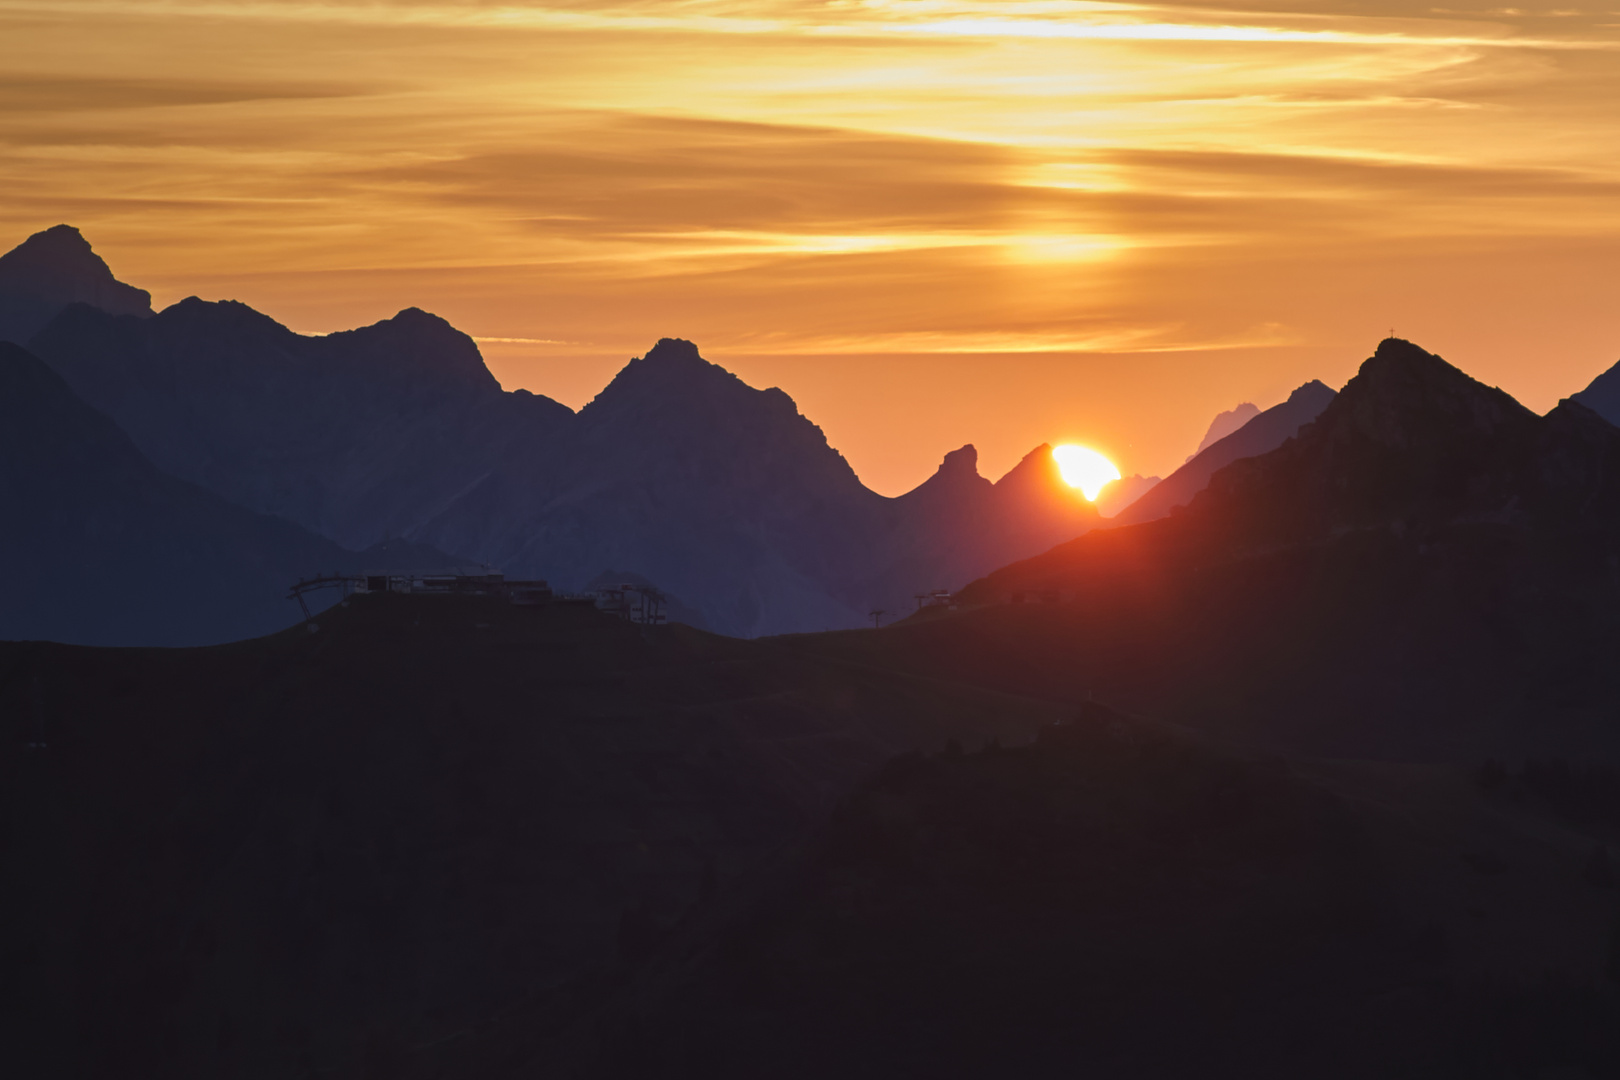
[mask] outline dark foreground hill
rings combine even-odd
[[[615,987],[683,927],[746,903],[763,871],[786,857],[849,788],[891,756],[956,740],[1022,742],[1056,714],[1044,704],[801,656],[778,645],[712,637],[683,627],[638,628],[579,605],[524,609],[472,598],[360,596],[304,627],[258,641],[198,650],[96,650],[38,643],[0,643],[0,1008],[8,1075],[65,1077],[440,1076],[470,1039],[518,1011],[539,1010],[568,1030],[606,1010]],[[561,1076],[550,1055],[568,1041],[537,1021],[533,1071]]]
[[[977,581],[961,595],[969,611],[908,626],[890,636],[822,638],[816,648],[848,649],[851,656],[1076,701],[1089,691],[1148,714],[1312,753],[1424,760],[1475,760],[1491,754],[1620,759],[1620,668],[1611,662],[1620,642],[1620,431],[1572,402],[1542,418],[1409,343],[1386,341],[1314,424],[1274,452],[1230,465],[1182,514],[1136,526],[1097,531]]]
[[[1262,757],[1094,706],[1070,715],[1037,701],[825,658],[795,641],[738,642],[679,627],[637,628],[580,605],[522,609],[473,598],[364,596],[277,637],[202,650],[94,650],[36,643],[0,645],[1,1033],[17,1075],[71,1077],[327,1076],[340,1078],[1069,1076],[1430,1077],[1612,1076],[1619,1067],[1614,845],[1620,844],[1620,775],[1584,769],[1377,766]]]
[[[1039,745],[898,759],[842,806],[820,836],[747,914],[722,926],[694,927],[640,973],[593,1034],[602,1077],[1023,1077],[1472,1078],[1620,1075],[1620,916],[1609,855],[1616,825],[1557,814],[1533,776],[1253,760],[1094,707],[1068,725],[1044,729]],[[476,1064],[466,1075],[523,1076],[495,1065],[526,1018],[468,1045]]]
[[[353,553],[288,521],[251,512],[156,469],[110,419],[84,404],[46,365],[19,347],[0,341],[0,559],[9,570],[0,592],[0,639],[46,639],[83,644],[187,645],[249,638],[283,628],[298,619],[298,608],[285,597],[292,582],[324,572],[355,571],[380,559],[406,566],[443,566],[448,558],[418,546],[395,543],[384,551]]]

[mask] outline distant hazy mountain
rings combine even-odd
[[[1571,400],[1594,411],[1612,424],[1620,426],[1620,364],[1616,364],[1598,376],[1581,392],[1572,395]]]
[[[1160,477],[1143,477],[1139,473],[1110,483],[1103,488],[1096,501],[1097,510],[1105,518],[1114,517],[1122,512],[1162,482]]]
[[[34,235],[0,258],[0,340],[24,344],[70,303],[86,303],[114,315],[151,316],[149,293],[117,281],[107,265],[94,251],[75,228],[60,225]]]
[[[83,304],[63,310],[30,344],[88,403],[109,413],[159,468],[202,485],[245,507],[289,518],[348,547],[360,548],[407,533],[436,515],[509,456],[532,454],[539,441],[572,416],[567,407],[524,391],[504,394],[470,339],[437,317],[412,308],[366,328],[319,337],[300,336],[239,302],[209,303],[191,297],[150,318],[117,317]]]
[[[757,390],[702,357],[690,342],[668,339],[629,365],[539,455],[515,456],[418,534],[426,542],[506,567],[509,573],[540,574],[563,584],[584,583],[610,566],[640,573],[703,611],[707,624],[722,632],[752,635],[862,625],[873,608],[900,613],[911,609],[916,592],[958,586],[994,566],[1036,553],[1097,523],[1096,511],[1061,480],[1048,448],[1039,448],[996,484],[978,475],[972,446],[950,454],[936,476],[906,495],[890,500],[865,488],[844,459],[780,389]]]
[[[1297,433],[1302,426],[1316,419],[1334,398],[1334,392],[1319,381],[1314,380],[1296,389],[1285,402],[1256,415],[1236,431],[1208,445],[1186,464],[1140,497],[1111,519],[1111,524],[1133,524],[1165,516],[1178,506],[1184,506],[1205,488],[1216,471],[1234,461],[1273,450]],[[1221,423],[1219,417],[1212,431]]]
[[[1216,416],[1196,450],[1186,458],[1189,462],[1216,442],[1239,430],[1250,421],[1260,414],[1261,410],[1253,403],[1245,402],[1230,410],[1224,411]]]
[[[185,645],[214,643],[260,635],[289,626],[302,617],[286,591],[295,580],[322,572],[360,569],[375,558],[398,564],[442,564],[446,557],[414,547],[357,555],[288,521],[251,512],[155,468],[109,418],[86,405],[40,360],[11,343],[0,343],[0,536],[0,561],[9,569],[0,593],[0,639],[46,639],[70,643],[116,645]]]

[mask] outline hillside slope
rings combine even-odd
[[[325,572],[357,571],[380,560],[411,570],[443,566],[452,560],[435,550],[399,542],[363,553],[351,552],[288,521],[248,511],[154,468],[110,419],[87,406],[43,362],[16,346],[0,341],[0,497],[7,511],[0,519],[0,560],[13,569],[0,593],[0,639],[42,639],[81,644],[130,645],[195,645],[242,639],[284,629],[302,616],[286,592],[293,581]]]
[[[189,298],[148,319],[117,317],[84,304],[67,308],[31,340],[30,346],[89,403],[111,415],[155,465],[252,510],[288,518],[347,547],[360,548],[405,534],[439,512],[509,456],[529,454],[573,414],[561,404],[522,391],[504,393],[485,367],[473,341],[436,316],[411,308],[372,326],[322,337],[300,336],[243,304]]]
[[[685,920],[728,908],[853,786],[892,755],[956,740],[1022,742],[1056,715],[1047,705],[799,656],[781,646],[713,637],[682,627],[639,628],[576,604],[523,609],[480,598],[367,595],[317,617],[318,629],[201,650],[103,650],[0,642],[0,879],[0,947],[7,997],[0,1024],[16,1076],[390,1076],[433,1070],[472,1033],[520,1008],[589,1009]],[[539,1026],[528,1037],[545,1046],[555,1035]]]

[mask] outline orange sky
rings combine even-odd
[[[1041,441],[1081,441],[1110,454],[1125,472],[1168,473],[1191,451],[1214,413],[1248,399],[1267,407],[1309,377],[1340,385],[1391,328],[1544,411],[1620,357],[1620,14],[1599,8],[1440,9],[1375,0],[1258,0],[1246,9],[1032,0],[422,0],[0,0],[0,247],[59,221],[79,225],[120,275],[166,304],[190,294],[243,300],[304,332],[349,328],[417,304],[477,336],[497,377],[579,406],[660,336],[684,336],[753,384],[783,386],[874,488],[894,495],[927,478],[944,452],[971,440],[993,476]]]

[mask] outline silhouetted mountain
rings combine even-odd
[[[725,633],[752,635],[861,625],[871,609],[908,612],[918,591],[956,587],[993,566],[1036,553],[1097,523],[1096,511],[1062,481],[1047,447],[1038,448],[994,485],[976,473],[976,452],[969,446],[948,456],[937,475],[909,494],[889,500],[864,488],[846,461],[780,389],[757,390],[703,358],[690,342],[667,339],[627,366],[540,455],[512,458],[419,534],[424,540],[509,569],[575,586],[612,567],[641,573],[701,610],[710,627]]]
[[[700,608],[712,627],[730,633],[757,633],[784,626],[803,629],[850,625],[862,615],[829,593],[826,582],[841,566],[859,558],[883,499],[863,487],[847,463],[780,390],[756,390],[706,360],[687,342],[665,341],[641,359],[631,361],[542,454],[514,455],[418,535],[429,543],[458,550],[518,574],[538,574],[575,588],[609,568],[641,574]]]
[[[1215,443],[1239,430],[1260,414],[1261,410],[1252,403],[1245,402],[1232,409],[1219,413],[1211,423],[1196,450],[1186,458],[1188,462]]]
[[[1144,477],[1138,474],[1128,477],[1124,477],[1105,486],[1099,494],[1095,504],[1100,514],[1106,518],[1117,516],[1163,481],[1160,477]]]
[[[1239,459],[1269,452],[1297,433],[1302,426],[1316,419],[1334,398],[1334,392],[1319,381],[1314,380],[1296,389],[1285,402],[1258,414],[1236,431],[1207,446],[1185,464],[1112,518],[1112,524],[1133,524],[1165,516],[1177,507],[1186,505],[1204,488],[1217,470]]]
[[[1453,760],[1496,754],[1620,758],[1620,670],[1606,660],[1620,645],[1620,431],[1571,401],[1542,418],[1407,342],[1386,341],[1317,420],[1272,453],[1240,460],[1221,471],[1183,513],[1136,526],[1099,530],[985,577],[959,596],[972,610],[868,638],[851,658],[1071,700],[1092,690],[1137,711],[1312,753]],[[855,648],[854,639],[828,639],[826,647]]]
[[[1182,514],[1130,527],[1097,530],[973,583],[956,611],[932,608],[890,628],[737,642],[677,626],[635,626],[576,603],[517,608],[487,598],[360,595],[297,630],[215,649],[111,650],[0,641],[0,1033],[11,1069],[27,1076],[319,1076],[416,1080],[542,1075],[567,1080],[862,1076],[1481,1078],[1611,1074],[1620,1058],[1613,856],[1620,832],[1620,708],[1620,431],[1572,402],[1541,418],[1407,342],[1386,341],[1320,418],[1274,451],[1228,465]],[[907,497],[845,502],[844,464],[779,392],[756,391],[667,342],[611,386],[565,476],[584,475],[586,450],[655,471],[655,484],[625,487],[620,536],[664,522],[682,543],[734,536],[723,557],[749,556],[748,525],[811,531],[850,505],[875,507],[868,539],[891,557],[934,525],[1003,514],[1008,537],[1082,525],[1040,450],[992,486],[965,447]],[[164,510],[220,500],[157,472],[41,364],[10,350],[0,368],[5,497],[32,520],[80,522],[62,491],[95,491],[99,527],[165,498]],[[826,500],[809,509],[783,494],[766,517],[704,525],[732,481],[763,498],[781,474]],[[607,504],[579,485],[563,497],[592,529]],[[683,461],[667,457],[702,423],[717,429]],[[664,434],[621,451],[610,443],[639,425]],[[723,468],[736,447],[764,447],[762,459]]]
[[[444,565],[448,558],[413,544],[357,555],[288,521],[251,512],[155,469],[110,419],[87,406],[44,363],[11,343],[0,343],[0,498],[6,509],[0,524],[0,560],[12,570],[0,595],[0,639],[42,639],[81,644],[182,645],[228,641],[276,631],[297,621],[301,613],[286,593],[293,581],[322,572],[358,570],[379,560],[402,569]]]
[[[1620,426],[1620,364],[1617,364],[1596,377],[1584,390],[1571,396],[1571,400],[1593,411],[1612,424]]]
[[[64,311],[33,339],[32,346],[88,403],[109,413],[157,466],[254,510],[289,518],[348,547],[363,547],[410,531],[437,514],[509,456],[533,454],[543,438],[572,417],[567,407],[523,391],[503,393],[470,339],[436,316],[411,308],[372,326],[322,337],[301,336],[239,302],[209,303],[191,297],[148,319],[120,318],[80,304]]]
[[[32,348],[89,404],[109,414],[157,467],[249,509],[285,517],[352,549],[403,536],[575,589],[610,569],[643,576],[683,598],[715,630],[747,635],[862,625],[870,610],[909,611],[918,592],[955,588],[999,565],[1040,552],[1097,524],[1097,511],[1060,480],[1047,448],[1039,448],[995,485],[977,475],[972,453],[910,496],[891,500],[871,492],[781,390],[757,390],[700,357],[690,343],[668,340],[628,365],[579,416],[545,397],[501,391],[471,339],[436,317],[412,308],[371,327],[319,337],[301,336],[243,304],[187,299],[150,318],[120,315],[83,303],[68,305],[32,338]]]
[[[149,293],[117,281],[107,265],[74,228],[63,224],[33,235],[8,253],[0,256],[0,339],[24,345],[58,313],[71,303],[85,303],[115,315],[151,316]]]

